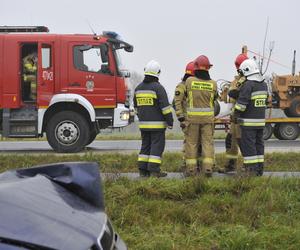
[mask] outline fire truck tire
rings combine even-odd
[[[300,97],[298,96],[294,98],[291,102],[291,104],[288,110],[289,117],[300,117]]]
[[[271,124],[267,123],[264,129],[263,135],[263,139],[266,140],[270,139],[273,133],[273,128]]]
[[[294,140],[298,138],[299,136],[300,131],[299,126],[297,123],[283,123],[279,125],[278,132],[282,140]]]
[[[97,134],[96,130],[92,130],[89,135],[89,139],[86,145],[88,145],[92,143],[95,139],[97,135]]]
[[[71,111],[63,111],[56,114],[50,119],[48,124],[46,128],[47,140],[50,145],[56,152],[67,153],[73,153],[81,151],[87,143],[89,139],[89,134],[90,128],[88,123],[86,119],[81,114]]]

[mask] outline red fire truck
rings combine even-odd
[[[0,26],[0,129],[3,137],[19,138],[42,137],[45,132],[49,143],[56,152],[77,152],[93,141],[100,130],[109,127],[115,128],[129,125],[130,113],[125,77],[129,75],[127,71],[121,69],[119,52],[123,49],[128,52],[133,52],[133,46],[121,40],[115,32],[104,32],[103,35],[49,34],[46,26]],[[24,72],[24,58],[31,54],[36,54],[36,71],[34,72],[36,81],[36,96],[33,100],[30,94],[30,86],[26,80],[26,72]]]

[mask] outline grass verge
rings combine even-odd
[[[233,250],[248,249],[300,249],[300,179],[261,178],[229,179],[212,179],[190,178],[183,180],[162,180],[150,178],[146,180],[134,181],[123,179],[116,181],[106,181],[105,186],[105,194],[107,211],[115,227],[130,249],[144,250],[149,249],[212,249],[216,250],[227,249]]]
[[[24,168],[40,164],[68,161],[92,161],[100,163],[102,173],[103,172],[133,172],[137,171],[136,163],[137,157],[137,153],[127,154],[119,154],[115,153],[111,154],[107,153],[104,154],[94,153],[61,155],[55,154],[31,154],[33,155],[25,154],[21,154],[9,154],[1,155],[0,160],[0,172],[15,168]],[[265,159],[266,171],[300,171],[300,153],[291,152],[289,153],[271,153],[267,154]],[[182,154],[174,152],[166,152],[163,157],[162,169],[171,172],[175,172],[180,171],[180,167],[182,164]],[[223,166],[226,160],[224,154],[216,154],[216,167]],[[242,159],[239,157],[239,164],[242,165]]]

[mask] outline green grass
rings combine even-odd
[[[232,250],[249,249],[300,249],[300,179],[261,178],[229,179],[212,179],[190,178],[183,180],[160,180],[151,178],[147,180],[133,181],[126,179],[121,179],[117,181],[106,181],[105,186],[105,194],[107,211],[115,227],[130,249],[207,249],[228,249]]]
[[[34,165],[67,161],[92,161],[100,163],[102,173],[103,172],[133,172],[137,171],[136,161],[137,159],[137,153],[126,154],[108,153],[101,154],[97,153],[71,154],[66,154],[62,155],[56,154],[21,154],[2,154],[0,158],[0,172],[7,171],[5,170],[21,167],[29,167]],[[266,154],[266,171],[300,171],[300,153],[290,152],[292,153],[276,153]],[[180,171],[180,167],[182,164],[182,154],[180,153],[166,152],[163,157],[162,169],[171,172],[176,172]],[[226,159],[224,154],[216,154],[216,168],[224,165]],[[239,160],[239,164],[242,165],[242,160],[240,156]]]
[[[190,249],[195,250],[208,249],[219,250],[286,249],[293,250],[300,249],[300,178],[240,178],[217,178],[207,179],[201,178],[173,179],[157,179],[153,178],[133,181],[125,178],[115,179],[109,179],[104,182],[104,189],[106,209],[115,228],[128,245],[129,249],[148,250]],[[136,171],[136,162],[137,154],[99,154],[88,153],[67,155],[50,154],[30,155],[12,154],[0,155],[0,172],[20,167],[28,167],[39,164],[67,161],[95,161],[100,163],[102,172],[119,172]],[[282,171],[300,171],[300,153],[273,153],[266,155],[267,170]],[[181,164],[182,159],[180,153],[165,153],[162,168],[171,171],[177,171]],[[219,166],[224,163],[224,154],[217,154],[216,159]]]

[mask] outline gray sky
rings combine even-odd
[[[272,59],[291,67],[293,49],[297,50],[299,60],[300,48],[300,35],[298,31],[298,24],[300,4],[300,0],[251,0],[247,1],[229,0],[186,0],[182,1],[162,0],[145,1],[141,0],[114,1],[90,0],[81,1],[69,0],[28,0],[24,1],[16,0],[1,0],[0,17],[0,25],[44,25],[50,28],[51,33],[91,33],[90,29],[87,23],[87,19],[97,33],[107,30],[117,31],[126,41],[134,45],[135,49],[134,53],[128,54],[123,58],[127,68],[142,73],[144,66],[149,60],[154,59],[160,63],[162,68],[161,81],[171,97],[176,85],[180,80],[184,72],[185,65],[199,55],[206,54],[214,65],[211,71],[211,77],[216,80],[221,78],[231,80],[235,74],[234,59],[240,53],[242,45],[247,44],[250,49],[258,52],[262,52],[263,43],[267,20],[269,16],[269,31],[267,39],[267,46],[272,39],[276,42]],[[280,74],[289,74],[290,70],[275,64],[271,63],[268,71]],[[297,72],[300,68],[300,60],[298,63]]]

